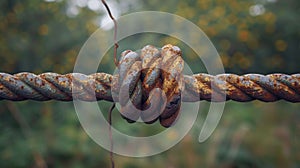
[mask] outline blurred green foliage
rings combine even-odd
[[[140,5],[128,8],[127,12],[150,10],[156,10],[174,13],[190,20],[201,28],[213,42],[221,56],[226,72],[240,74],[256,72],[264,74],[276,72],[291,73],[299,73],[300,68],[299,64],[300,58],[297,53],[300,47],[300,22],[299,18],[300,6],[300,1],[294,0],[281,1],[277,0],[178,0],[168,1],[150,0],[134,1]],[[138,167],[233,167],[300,167],[300,112],[300,105],[282,101],[275,103],[264,103],[255,101],[250,103],[228,102],[221,122],[210,139],[203,144],[197,143],[197,137],[205,116],[209,103],[203,102],[201,112],[196,125],[182,142],[171,149],[159,155],[140,159],[115,156],[117,167],[133,168]],[[7,0],[0,3],[0,71],[11,73],[26,71],[38,73],[49,71],[60,73],[67,73],[72,72],[76,57],[81,47],[87,39],[98,27],[94,20],[107,13],[101,11],[94,11],[83,5],[70,15],[68,11],[71,3],[78,2],[73,0],[48,1],[36,0]],[[0,101],[0,167],[109,167],[109,153],[91,140],[81,127],[71,103],[57,102],[36,102],[32,101],[18,102]],[[189,48],[174,38],[155,34],[133,36],[123,40],[120,44],[119,54],[123,49],[136,50],[147,44],[161,46],[167,43],[175,44],[182,48],[185,61],[190,65],[195,72],[203,71],[200,61],[195,61],[195,56]],[[151,127],[127,124],[116,112],[113,117],[114,125],[120,130],[127,133],[137,135],[153,134],[163,129],[157,124]],[[99,70],[112,73],[114,67],[110,50],[100,66]],[[110,103],[99,102],[103,111],[107,111]],[[115,1],[119,3],[127,1]]]

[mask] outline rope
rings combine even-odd
[[[225,91],[226,95],[226,100],[232,100],[240,102],[248,102],[254,100],[258,100],[266,102],[274,102],[282,99],[294,103],[300,102],[300,74],[289,75],[283,74],[271,74],[267,75],[255,74],[248,74],[240,76],[233,74],[222,74],[215,76],[207,74],[201,73],[190,76],[184,75],[184,83],[185,87],[183,92],[182,101],[185,102],[194,102],[202,100],[218,102],[223,101],[222,96],[222,91]],[[109,74],[99,73],[88,75],[77,73],[72,73],[63,75],[55,73],[45,73],[38,75],[27,72],[24,72],[13,75],[5,73],[0,73],[0,100],[4,99],[14,101],[20,101],[27,100],[46,101],[52,99],[62,101],[71,101],[75,99],[86,101],[104,100],[113,102],[113,100],[111,92],[112,82],[115,77]],[[72,98],[72,86],[78,90],[82,89],[82,92],[74,92]],[[211,96],[214,91],[216,95],[213,100]],[[118,98],[114,100],[118,101]]]
[[[113,76],[105,73],[97,73],[88,75],[77,73],[71,73],[63,75],[55,73],[44,73],[37,75],[27,72],[23,72],[13,75],[5,73],[0,73],[0,100],[6,99],[7,100],[18,101],[27,100],[46,101],[52,99],[62,101],[71,101],[75,99],[86,101],[104,100],[109,101],[119,101],[119,97],[112,97],[112,90],[117,90],[119,78],[124,81],[125,80],[117,75]],[[224,101],[222,93],[226,93],[226,100],[232,100],[240,102],[246,102],[254,100],[258,100],[266,102],[274,102],[282,99],[291,102],[300,102],[300,74],[288,75],[279,73],[266,75],[256,74],[248,74],[240,76],[233,74],[222,74],[214,76],[208,74],[201,73],[190,76],[184,74],[183,77],[182,101],[187,102],[194,102],[202,100],[212,101],[216,102],[220,101]],[[148,93],[155,85],[148,85],[154,78],[144,78],[143,86]],[[212,92],[217,96],[212,99]],[[152,69],[151,73],[154,74]],[[165,85],[165,87],[170,87]]]
[[[175,120],[179,112],[181,100],[184,102],[194,102],[202,100],[217,102],[228,100],[243,102],[248,102],[254,100],[258,100],[266,102],[274,102],[282,99],[291,102],[300,102],[300,74],[289,75],[283,74],[271,74],[267,75],[255,74],[238,75],[232,74],[221,74],[215,76],[203,73],[197,74],[190,76],[186,75],[182,75],[183,63],[180,50],[177,46],[167,45],[160,50],[152,46],[146,46],[138,53],[128,50],[123,52],[118,65],[118,73],[114,75],[103,73],[98,73],[87,75],[79,73],[71,73],[63,75],[55,73],[45,73],[37,75],[29,72],[24,72],[12,75],[5,73],[0,73],[0,100],[8,100],[17,101],[28,100],[45,101],[49,100],[70,101],[74,100],[91,101],[95,101],[102,100],[119,102],[121,106],[121,114],[129,122],[134,122],[140,117],[147,123],[151,123],[155,121],[159,118],[162,125],[166,127],[170,126]]]
[[[168,127],[173,123],[179,114],[181,103],[182,73],[184,63],[181,57],[181,52],[178,47],[170,45],[165,45],[160,51],[152,46],[148,45],[142,49],[140,54],[129,50],[123,52],[118,66],[119,72],[118,78],[119,83],[116,91],[112,91],[118,95],[121,107],[120,112],[125,119],[129,122],[134,122],[140,117],[145,123],[154,123],[159,117],[161,125]],[[154,88],[160,88],[160,90]]]

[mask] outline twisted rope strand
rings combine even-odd
[[[140,53],[129,50],[124,51],[121,55],[120,61],[116,64],[118,67],[117,73],[113,75],[102,73],[97,73],[89,75],[78,73],[71,73],[64,75],[53,73],[45,73],[38,75],[31,73],[25,72],[12,75],[5,73],[0,73],[0,100],[4,99],[18,101],[29,99],[40,101],[45,101],[53,99],[63,101],[79,100],[90,101],[105,100],[114,102],[119,102],[121,106],[120,115],[130,123],[137,121],[140,117],[145,123],[150,124],[158,120],[163,127],[170,127],[175,123],[181,107],[181,101],[190,102],[194,102],[204,100],[215,102],[222,102],[228,100],[243,102],[258,100],[266,102],[273,102],[281,99],[292,102],[300,102],[300,74],[289,75],[283,74],[272,74],[268,75],[252,74],[248,74],[240,76],[233,74],[222,74],[214,76],[202,73],[190,76],[181,74],[184,68],[184,62],[182,58],[182,53],[179,47],[168,44],[159,49],[149,45],[145,46]]]
[[[246,102],[254,100],[258,100],[266,102],[273,102],[282,99],[291,102],[300,102],[300,74],[289,75],[283,74],[271,74],[267,75],[253,74],[248,74],[240,76],[233,74],[222,74],[215,76],[202,73],[190,76],[184,75],[184,86],[182,98],[183,102],[194,102],[202,100],[213,101],[223,101],[222,91],[226,93],[226,100],[232,100],[240,102]],[[77,73],[72,73],[63,75],[55,73],[45,73],[38,75],[27,72],[12,75],[5,73],[0,73],[0,100],[6,99],[7,100],[18,101],[27,100],[46,101],[52,99],[62,101],[71,101],[74,99],[85,101],[93,101],[100,100],[113,101],[111,90],[113,86],[112,84],[113,78],[118,78],[109,74],[99,73],[88,75]],[[212,95],[215,91],[215,96],[212,100]]]

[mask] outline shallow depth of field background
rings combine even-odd
[[[300,0],[174,0],[170,1],[152,0],[107,0],[112,9],[115,16],[119,17],[127,13],[148,10],[164,11],[178,15],[188,19],[201,28],[211,40],[219,53],[224,65],[226,72],[239,74],[254,73],[266,74],[279,72],[289,74],[300,73],[300,59],[299,55],[300,43]],[[198,138],[200,129],[206,116],[209,103],[203,102],[203,107],[197,120],[197,124],[181,142],[169,150],[156,156],[144,158],[131,158],[120,156],[115,156],[116,167],[132,168],[145,167],[165,167],[169,168],[190,167],[214,167],[235,168],[260,167],[264,168],[273,167],[300,167],[300,105],[282,101],[274,103],[266,103],[255,101],[248,103],[241,103],[229,101],[226,105],[224,113],[219,125],[211,137],[205,143],[198,143]],[[96,0],[1,0],[0,5],[0,72],[5,72],[13,74],[24,71],[39,73],[50,71],[63,74],[72,72],[76,57],[83,44],[94,31],[108,20],[102,4]],[[73,167],[77,168],[94,167],[109,167],[109,152],[105,150],[92,141],[82,128],[76,115],[72,102],[62,102],[54,101],[42,102],[28,101],[20,102],[0,101],[0,167]],[[120,42],[119,55],[123,49],[138,50],[148,43],[160,47],[168,43],[178,45],[183,51],[183,57],[195,72],[203,72],[203,66],[194,53],[189,48],[179,41],[171,37],[154,34],[145,34],[127,38]],[[154,133],[162,129],[157,123],[153,127],[144,125],[138,126],[129,124],[121,118],[116,111],[113,117],[114,126],[129,134],[142,135]],[[101,63],[98,70],[113,74],[114,66],[110,50]],[[111,103],[99,102],[103,111],[107,111]]]

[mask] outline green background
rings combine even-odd
[[[226,72],[239,74],[254,73],[266,74],[279,72],[291,74],[300,72],[300,58],[298,54],[300,46],[300,0],[292,0],[175,0],[169,1],[153,0],[149,1],[143,0],[122,0],[113,2],[119,6],[118,11],[123,15],[127,13],[147,10],[164,11],[179,15],[188,19],[200,27],[212,41],[220,55]],[[197,139],[210,103],[202,102],[203,107],[195,125],[186,137],[178,144],[169,150],[158,155],[144,158],[132,158],[120,156],[115,156],[116,167],[134,168],[141,167],[166,167],[170,168],[185,167],[222,167],[226,168],[263,167],[300,167],[300,105],[282,101],[271,103],[266,103],[255,101],[248,103],[241,103],[229,101],[226,105],[224,114],[219,125],[210,138],[205,143],[199,143]],[[1,0],[0,5],[0,72],[15,73],[26,71],[40,73],[49,71],[64,74],[72,72],[76,57],[81,47],[88,38],[99,26],[99,17],[107,15],[103,9],[93,10],[79,0],[44,1],[40,0]],[[40,102],[31,101],[13,102],[1,100],[0,105],[0,167],[110,167],[109,152],[103,149],[90,139],[81,126],[76,115],[72,102],[60,102],[56,101]],[[196,73],[204,71],[202,64],[191,50],[179,41],[170,37],[154,34],[134,35],[120,42],[119,55],[123,49],[138,50],[148,43],[160,47],[168,43],[178,45],[182,50],[184,59]],[[127,133],[140,136],[152,134],[163,129],[157,123],[152,126],[129,124],[121,118],[117,111],[113,117],[114,126]],[[107,53],[98,70],[112,73],[114,69],[111,50]],[[107,111],[111,103],[99,102],[103,111]]]

